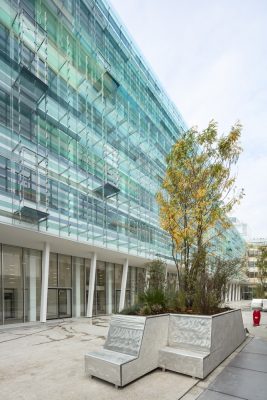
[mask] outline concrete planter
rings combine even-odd
[[[244,341],[246,337],[242,319],[241,310],[231,310],[223,313],[210,316],[179,314],[170,314],[169,319],[168,341],[167,346],[159,350],[159,367],[200,378],[204,378],[214,369]]]
[[[168,314],[149,316],[136,316],[116,315],[112,317],[106,342],[102,350],[85,354],[85,366],[86,374],[100,378],[119,386],[123,386],[149,372],[159,367],[200,378],[204,378],[215,368],[245,340],[245,333],[240,310],[233,310],[211,316],[204,316],[181,314]]]

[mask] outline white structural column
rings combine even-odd
[[[229,303],[230,299],[230,284],[228,284],[226,297],[226,301],[228,301]]]
[[[89,280],[88,295],[87,313],[87,317],[91,318],[93,314],[93,305],[94,293],[95,285],[96,267],[96,263],[97,257],[96,253],[93,253],[91,257],[90,274]]]
[[[239,285],[239,295],[238,300],[241,300],[241,285]]]
[[[76,263],[75,268],[75,315],[76,317],[80,317],[81,315],[81,302],[80,279],[80,263]]]
[[[36,320],[36,257],[32,255],[30,255],[29,262],[29,321],[31,322],[35,322]]]
[[[46,322],[47,306],[48,287],[49,267],[50,247],[49,243],[45,243],[42,255],[42,275],[41,296],[40,317],[40,322]]]
[[[122,311],[124,307],[125,301],[126,288],[128,271],[128,258],[124,260],[123,266],[123,270],[121,286],[120,301],[119,307],[119,311]]]
[[[108,314],[112,314],[113,302],[113,293],[114,273],[114,264],[110,263],[106,263],[106,313]]]

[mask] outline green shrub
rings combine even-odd
[[[167,297],[163,289],[158,289],[148,288],[144,293],[140,293],[138,297],[138,301],[140,304],[147,305],[151,307],[153,305],[159,305],[165,308],[166,306],[167,301]]]
[[[139,315],[151,315],[152,313],[151,307],[150,306],[146,304],[147,305],[144,305],[141,307],[139,311]]]
[[[142,306],[140,304],[136,304],[128,308],[123,309],[119,314],[128,315],[138,315]]]

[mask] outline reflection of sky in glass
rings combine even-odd
[[[248,0],[225,1],[195,0],[181,1],[173,0],[109,0],[126,25],[132,36],[156,73],[167,92],[178,107],[189,126],[197,125],[203,129],[212,118],[218,121],[221,131],[225,132],[239,119],[243,125],[243,133],[242,144],[244,151],[239,163],[238,172],[238,186],[245,188],[246,196],[234,214],[240,219],[248,223],[254,236],[266,236],[267,216],[266,191],[264,183],[267,179],[267,119],[266,115],[267,93],[267,44],[266,40],[267,32],[266,16],[267,12],[267,2],[263,0],[252,1]]]

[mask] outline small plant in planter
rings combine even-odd
[[[129,308],[122,310],[120,314],[129,315],[154,315],[166,313],[196,314],[209,315],[215,314],[229,310],[229,308],[222,308],[222,303],[226,293],[229,281],[239,273],[241,261],[240,259],[225,260],[215,257],[209,262],[210,272],[206,271],[196,278],[192,293],[188,294],[183,290],[174,289],[169,287],[166,271],[166,264],[160,260],[155,260],[145,265],[147,274],[143,279],[145,283],[143,290],[138,294],[137,303]]]
[[[162,261],[157,259],[145,264],[145,270],[143,279],[142,279],[144,283],[143,290],[139,292],[137,300],[137,304],[129,308],[122,311],[121,314],[138,315],[144,315],[159,314],[166,313],[168,308],[168,298],[166,288],[167,284],[166,277],[166,271],[167,265]]]

